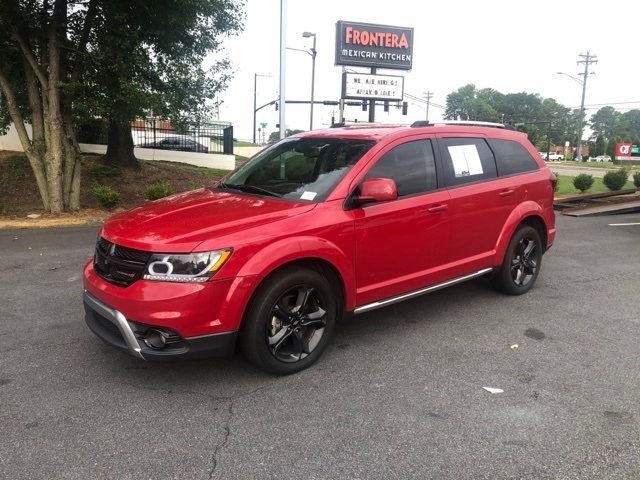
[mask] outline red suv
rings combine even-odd
[[[139,358],[148,360],[232,354],[237,344],[250,361],[271,373],[286,374],[308,367],[323,353],[339,318],[368,311],[480,276],[490,276],[495,288],[515,296],[531,289],[540,271],[542,255],[552,244],[555,236],[555,219],[552,205],[555,178],[524,134],[496,125],[415,123],[411,126],[353,126],[314,131],[287,138],[266,149],[213,187],[179,194],[113,216],[102,228],[93,258],[84,269],[84,299],[87,325],[104,341]]]

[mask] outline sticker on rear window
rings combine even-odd
[[[477,148],[475,145],[460,145],[456,146],[449,146],[448,149],[454,169],[454,173],[456,178],[483,174],[482,166]]]
[[[312,200],[316,197],[317,193],[316,192],[306,191],[304,192],[303,192],[300,198],[303,200]]]

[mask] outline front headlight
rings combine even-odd
[[[205,282],[217,272],[231,255],[232,249],[217,250],[217,251],[186,254],[152,254],[144,272],[143,278],[147,280],[174,282]]]

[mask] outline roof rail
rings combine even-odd
[[[432,123],[428,121],[416,121],[410,126],[414,128],[440,125],[448,125],[471,126],[479,126],[497,128],[508,129],[509,127],[501,123],[479,121],[461,120],[446,120],[442,121],[439,121]]]
[[[389,124],[365,122],[360,122],[350,123],[343,122],[337,123],[332,124],[330,128],[378,128],[399,127],[406,127],[406,124]]]

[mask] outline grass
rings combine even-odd
[[[197,166],[193,165],[180,163],[167,161],[159,161],[144,161],[159,168],[169,168],[173,170],[182,170],[186,172],[201,173],[214,178],[220,178],[230,172],[227,170],[213,168]]]
[[[261,146],[253,143],[251,142],[239,140],[234,140],[234,146],[243,147],[256,147]]]
[[[619,168],[619,165],[616,165],[612,162],[588,162],[566,161],[552,161],[547,163],[550,168],[553,168],[553,165],[562,165],[575,167],[580,168],[584,168],[588,167],[593,168],[614,169]]]
[[[573,186],[573,176],[561,175],[557,175],[558,181],[558,187],[556,193],[558,195],[580,194],[580,191]],[[604,184],[601,178],[594,178],[594,182],[591,188],[586,193],[593,193],[608,192],[609,190]],[[624,189],[635,188],[632,182],[627,182],[623,188]]]

